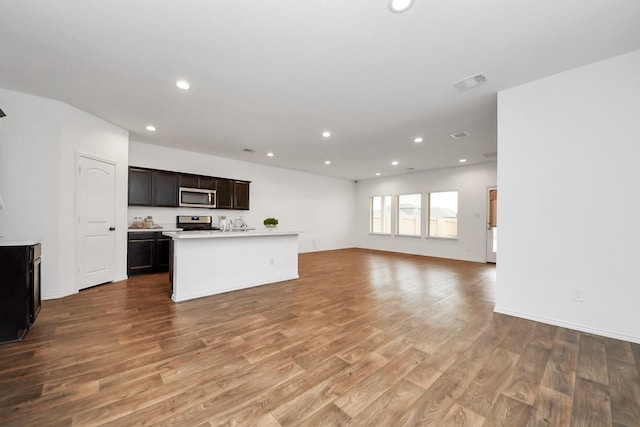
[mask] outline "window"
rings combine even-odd
[[[370,231],[372,233],[382,233],[391,234],[391,196],[373,196],[370,200],[370,210],[371,214]]]
[[[458,191],[450,191],[448,192],[439,192],[429,193],[429,209],[428,232],[428,236],[432,237],[453,238],[457,238],[457,223],[458,201]]]
[[[398,205],[397,226],[398,234],[402,235],[421,236],[421,205],[422,199],[421,194],[407,194],[398,196]]]

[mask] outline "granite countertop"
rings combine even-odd
[[[286,235],[298,235],[302,233],[298,231],[290,231],[268,230],[235,231],[215,231],[203,230],[174,232],[164,232],[163,235],[171,237],[175,239],[196,239],[219,238],[257,237],[279,236]]]
[[[8,237],[0,237],[0,246],[31,246],[40,243],[40,239],[16,239]]]
[[[128,232],[175,232],[182,231],[182,229],[181,228],[171,227],[163,227],[159,228],[128,228]]]

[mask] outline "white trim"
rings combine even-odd
[[[177,303],[193,299],[217,295],[223,293],[233,292],[244,288],[239,289],[237,286],[229,286],[216,290],[215,292],[210,290],[206,291],[192,293],[182,294],[178,297],[174,291],[171,296],[172,300]],[[263,286],[270,284],[284,282],[286,281],[299,279],[299,275],[284,275],[270,280],[266,282],[262,281],[253,282],[246,284],[247,288]]]
[[[42,295],[42,300],[50,300],[57,299],[73,295],[79,292],[76,290],[74,291],[66,291],[64,292],[51,295]]]
[[[505,309],[495,306],[493,311],[497,313],[522,318],[555,326],[562,327],[582,332],[589,333],[606,337],[640,344],[640,337],[631,336],[610,331],[564,321],[542,317]]]
[[[488,186],[486,190],[486,199],[485,222],[484,220],[485,228],[485,262],[490,263],[497,264],[497,252],[496,255],[496,260],[489,260],[488,252],[489,246],[489,234],[490,227],[489,229],[490,213],[490,194],[491,190],[498,190],[497,185],[495,186]]]
[[[75,151],[74,168],[74,205],[75,205],[73,222],[74,220],[74,260],[73,258],[75,276],[74,293],[80,292],[80,272],[78,258],[79,260],[80,237],[81,239],[78,220],[80,210],[79,201],[79,189],[80,183],[78,169],[80,166],[80,157],[112,165],[114,168],[114,197],[117,192],[117,184],[118,162],[116,161],[85,153],[79,151]],[[112,281],[116,281],[115,276],[115,270],[117,250],[114,237],[113,254],[113,271],[114,277]],[[116,211],[116,207],[114,204],[114,222],[117,218]]]

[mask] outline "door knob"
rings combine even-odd
[[[115,229],[115,227],[109,227],[109,231],[114,231]]]

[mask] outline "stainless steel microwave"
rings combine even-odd
[[[179,187],[179,207],[191,207],[214,208],[216,207],[216,190],[202,189],[183,187]]]

